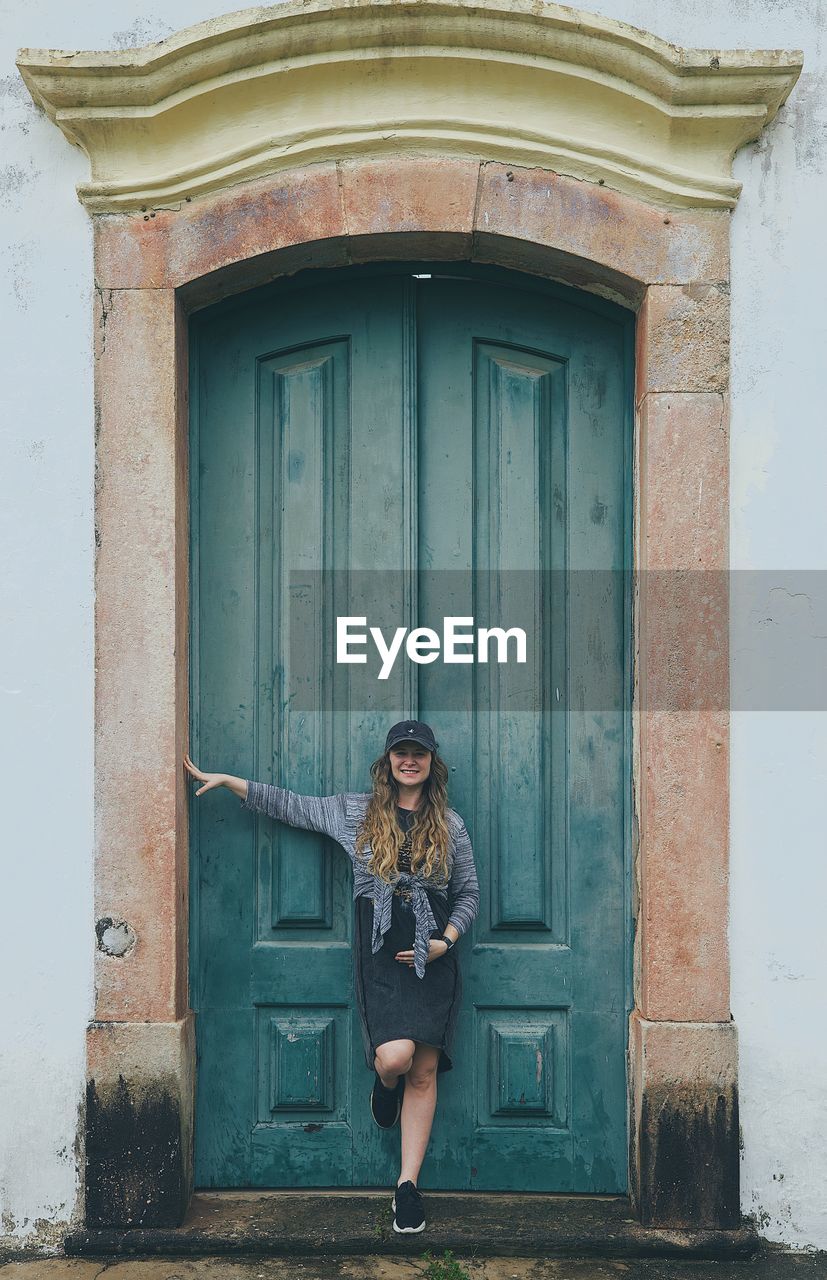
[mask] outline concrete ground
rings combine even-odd
[[[454,1256],[463,1271],[459,1273],[442,1254],[433,1254],[438,1266],[429,1266],[424,1243],[421,1254],[398,1260],[386,1257],[234,1258],[229,1257],[124,1259],[43,1258],[0,1264],[0,1280],[226,1280],[420,1280],[549,1280],[817,1280],[827,1277],[827,1254],[781,1252],[770,1249],[752,1259],[713,1261],[662,1259],[631,1259],[595,1260]]]

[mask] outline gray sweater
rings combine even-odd
[[[343,793],[322,797],[304,795],[270,784],[247,780],[247,795],[240,805],[252,811],[260,811],[289,825],[322,833],[336,840],[349,854],[353,868],[353,897],[370,896],[374,903],[373,951],[378,951],[391,921],[392,892],[395,884],[409,884],[412,890],[412,904],[416,920],[414,948],[415,972],[422,979],[428,950],[428,938],[436,924],[426,890],[449,900],[450,914],[448,920],[460,934],[464,933],[478,913],[480,896],[470,837],[461,817],[452,808],[445,811],[451,837],[448,881],[402,871],[391,885],[366,869],[371,853],[369,845],[358,855],[355,846],[358,829],[365,814],[372,793]]]

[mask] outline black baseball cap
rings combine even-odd
[[[431,728],[428,724],[415,720],[406,720],[393,725],[386,736],[385,751],[389,751],[392,747],[402,742],[415,742],[432,752],[436,751],[438,745]]]

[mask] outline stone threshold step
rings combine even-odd
[[[609,1196],[432,1191],[423,1188],[427,1225],[421,1233],[399,1234],[392,1229],[391,1189],[227,1191],[196,1192],[180,1227],[78,1228],[65,1237],[65,1252],[73,1256],[116,1256],[339,1255],[420,1255],[426,1250],[490,1256],[629,1258],[659,1257],[720,1259],[751,1257],[758,1249],[761,1241],[750,1221],[730,1230],[669,1230],[644,1227],[633,1217],[627,1196]]]

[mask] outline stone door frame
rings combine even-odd
[[[663,212],[619,193],[546,171],[445,158],[320,164],[195,199],[150,217],[95,215],[97,802],[97,1008],[89,1034],[87,1205],[89,1223],[130,1219],[151,1195],[153,1222],[179,1221],[191,1188],[194,1033],[188,1002],[188,781],[180,762],[188,743],[188,316],[195,307],[305,267],[413,259],[498,263],[610,296],[638,310],[635,403],[635,565],[638,570],[725,570],[728,538],[727,448],[728,212]],[[710,656],[701,675],[725,691],[728,667],[726,598],[701,618],[692,612],[676,646],[668,609],[647,610],[647,573],[637,573],[634,749],[635,1006],[630,1025],[630,1192],[644,1223],[733,1226],[738,1216],[737,1045],[730,1013],[727,937],[728,729],[726,703],[682,711],[683,696],[693,708],[699,642]],[[117,1174],[120,1192],[107,1182],[108,1154],[130,1112],[157,1135],[145,1168]],[[158,1175],[153,1165],[178,1171],[150,1194]],[[640,714],[643,693],[654,710]]]
[[[189,780],[182,766],[189,725],[188,315],[211,302],[306,268],[401,260],[484,262],[527,272],[614,300],[636,311],[634,458],[634,1004],[628,1032],[629,1186],[634,1210],[644,1225],[732,1229],[740,1221],[737,1038],[729,1007],[728,902],[729,799],[728,622],[729,221],[739,189],[728,174],[734,149],[760,134],[800,72],[800,55],[678,50],[636,29],[532,0],[484,0],[467,13],[457,0],[414,0],[403,6],[368,0],[288,0],[287,4],[206,23],[146,49],[111,55],[24,51],[17,62],[33,96],[92,160],[93,181],[79,189],[94,225],[95,327],[95,1014],[88,1030],[85,1191],[86,1225],[179,1225],[191,1196],[195,1039],[188,999]],[[318,106],[332,85],[344,107],[340,128],[263,138],[248,96],[252,70],[266,77],[289,117],[289,84],[313,75],[303,102]],[[443,86],[446,120],[382,123],[382,112],[398,111],[391,57],[416,40]],[[541,65],[549,100],[565,104],[562,134],[530,132],[514,105]],[[343,69],[343,33],[376,61],[373,129],[343,118],[361,107],[364,79]],[[219,96],[235,151],[213,153],[213,136],[179,102],[202,92],[207,114]],[[480,72],[457,78],[444,46],[433,48],[435,24]],[[572,70],[587,87],[582,115],[566,91]],[[598,144],[588,130],[611,108],[612,139]],[[504,132],[482,119],[490,97]],[[641,115],[650,112],[652,131],[640,135]]]

